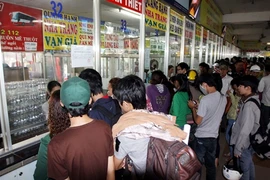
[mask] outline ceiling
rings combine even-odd
[[[270,0],[214,0],[224,15],[223,16],[223,23],[226,25],[232,26],[233,30],[233,35],[236,35],[238,40],[254,40],[262,42],[270,42]]]

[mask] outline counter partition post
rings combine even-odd
[[[164,65],[163,69],[164,67],[163,71],[166,76],[168,74],[168,70],[169,60],[171,58],[170,53],[170,48],[169,50],[170,44],[170,8],[168,5],[167,12],[167,21],[166,25],[165,40],[165,49],[164,56],[165,54],[164,61]]]
[[[144,79],[143,74],[144,76],[145,59],[145,3],[142,3],[142,11],[140,19],[140,31],[139,48],[139,76],[142,80]],[[144,2],[143,0],[142,2]]]
[[[201,26],[201,32],[200,45],[199,58],[199,65],[202,61],[203,49],[203,34],[204,28],[205,27]],[[200,67],[195,67],[198,68]]]
[[[5,85],[4,78],[4,74],[3,65],[1,64],[5,63],[3,61],[3,55],[1,49],[1,44],[0,47],[0,65],[1,63],[0,72],[0,110],[1,114],[0,115],[0,121],[2,130],[3,138],[4,151],[7,151],[12,149],[12,144],[10,136],[10,130],[9,121],[7,104],[6,95]]]
[[[191,51],[191,59],[190,66],[192,70],[194,67],[195,52],[195,43],[196,29],[196,23],[192,23],[194,28],[192,33],[193,35],[192,36]]]
[[[101,72],[101,58],[100,51],[101,53],[100,46],[100,1],[98,0],[93,0],[93,10],[94,28],[94,47],[95,59],[95,67],[98,72]]]

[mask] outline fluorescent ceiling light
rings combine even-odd
[[[267,45],[270,45],[270,42],[267,42]]]

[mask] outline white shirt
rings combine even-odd
[[[262,100],[261,102],[266,106],[270,106],[270,75],[263,77],[260,81],[258,88],[258,91],[261,92],[262,92]]]
[[[227,75],[226,76],[222,78],[222,85],[223,85],[221,90],[221,94],[226,95],[227,91],[232,89],[230,84],[233,78],[231,76]]]

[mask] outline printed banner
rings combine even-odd
[[[170,22],[170,33],[178,36],[182,36],[183,30],[183,23],[184,17],[179,14],[173,10],[171,10],[170,13],[171,16],[169,17],[171,17]]]
[[[196,24],[196,31],[195,40],[200,42],[201,38],[201,34],[202,28],[201,26]]]
[[[193,37],[194,25],[190,20],[186,19],[185,35],[185,46],[184,55],[190,56],[191,54],[191,48]]]
[[[107,0],[107,1],[120,6],[134,11],[140,13],[142,12],[142,0]]]
[[[251,52],[256,52],[262,50],[264,50],[266,46],[266,45],[267,44],[263,43],[257,41],[239,41],[238,44],[240,48],[244,51]]]
[[[71,45],[78,45],[79,43],[79,25],[78,16],[70,15],[66,14],[62,14],[62,18],[54,17],[51,14],[52,12],[48,10],[44,10],[43,13],[43,23],[44,46],[45,50],[67,51],[70,51]]]
[[[222,31],[222,14],[218,7],[216,6],[214,1],[212,0],[202,0],[201,4],[200,13],[200,24],[217,34],[220,35],[221,35]]]
[[[203,43],[206,44],[207,42],[208,30],[204,28],[203,31]]]
[[[78,31],[79,35],[79,45],[86,45],[93,46],[93,19],[89,18],[82,17],[78,17],[79,21],[79,33]]]
[[[0,35],[2,51],[43,51],[42,23],[42,11],[40,10],[8,3],[0,1]]]
[[[156,0],[154,4],[152,0],[146,0],[146,4],[145,17],[146,15],[145,22],[146,26],[159,30],[164,31],[166,31],[167,15],[167,13],[168,9],[166,5]]]

